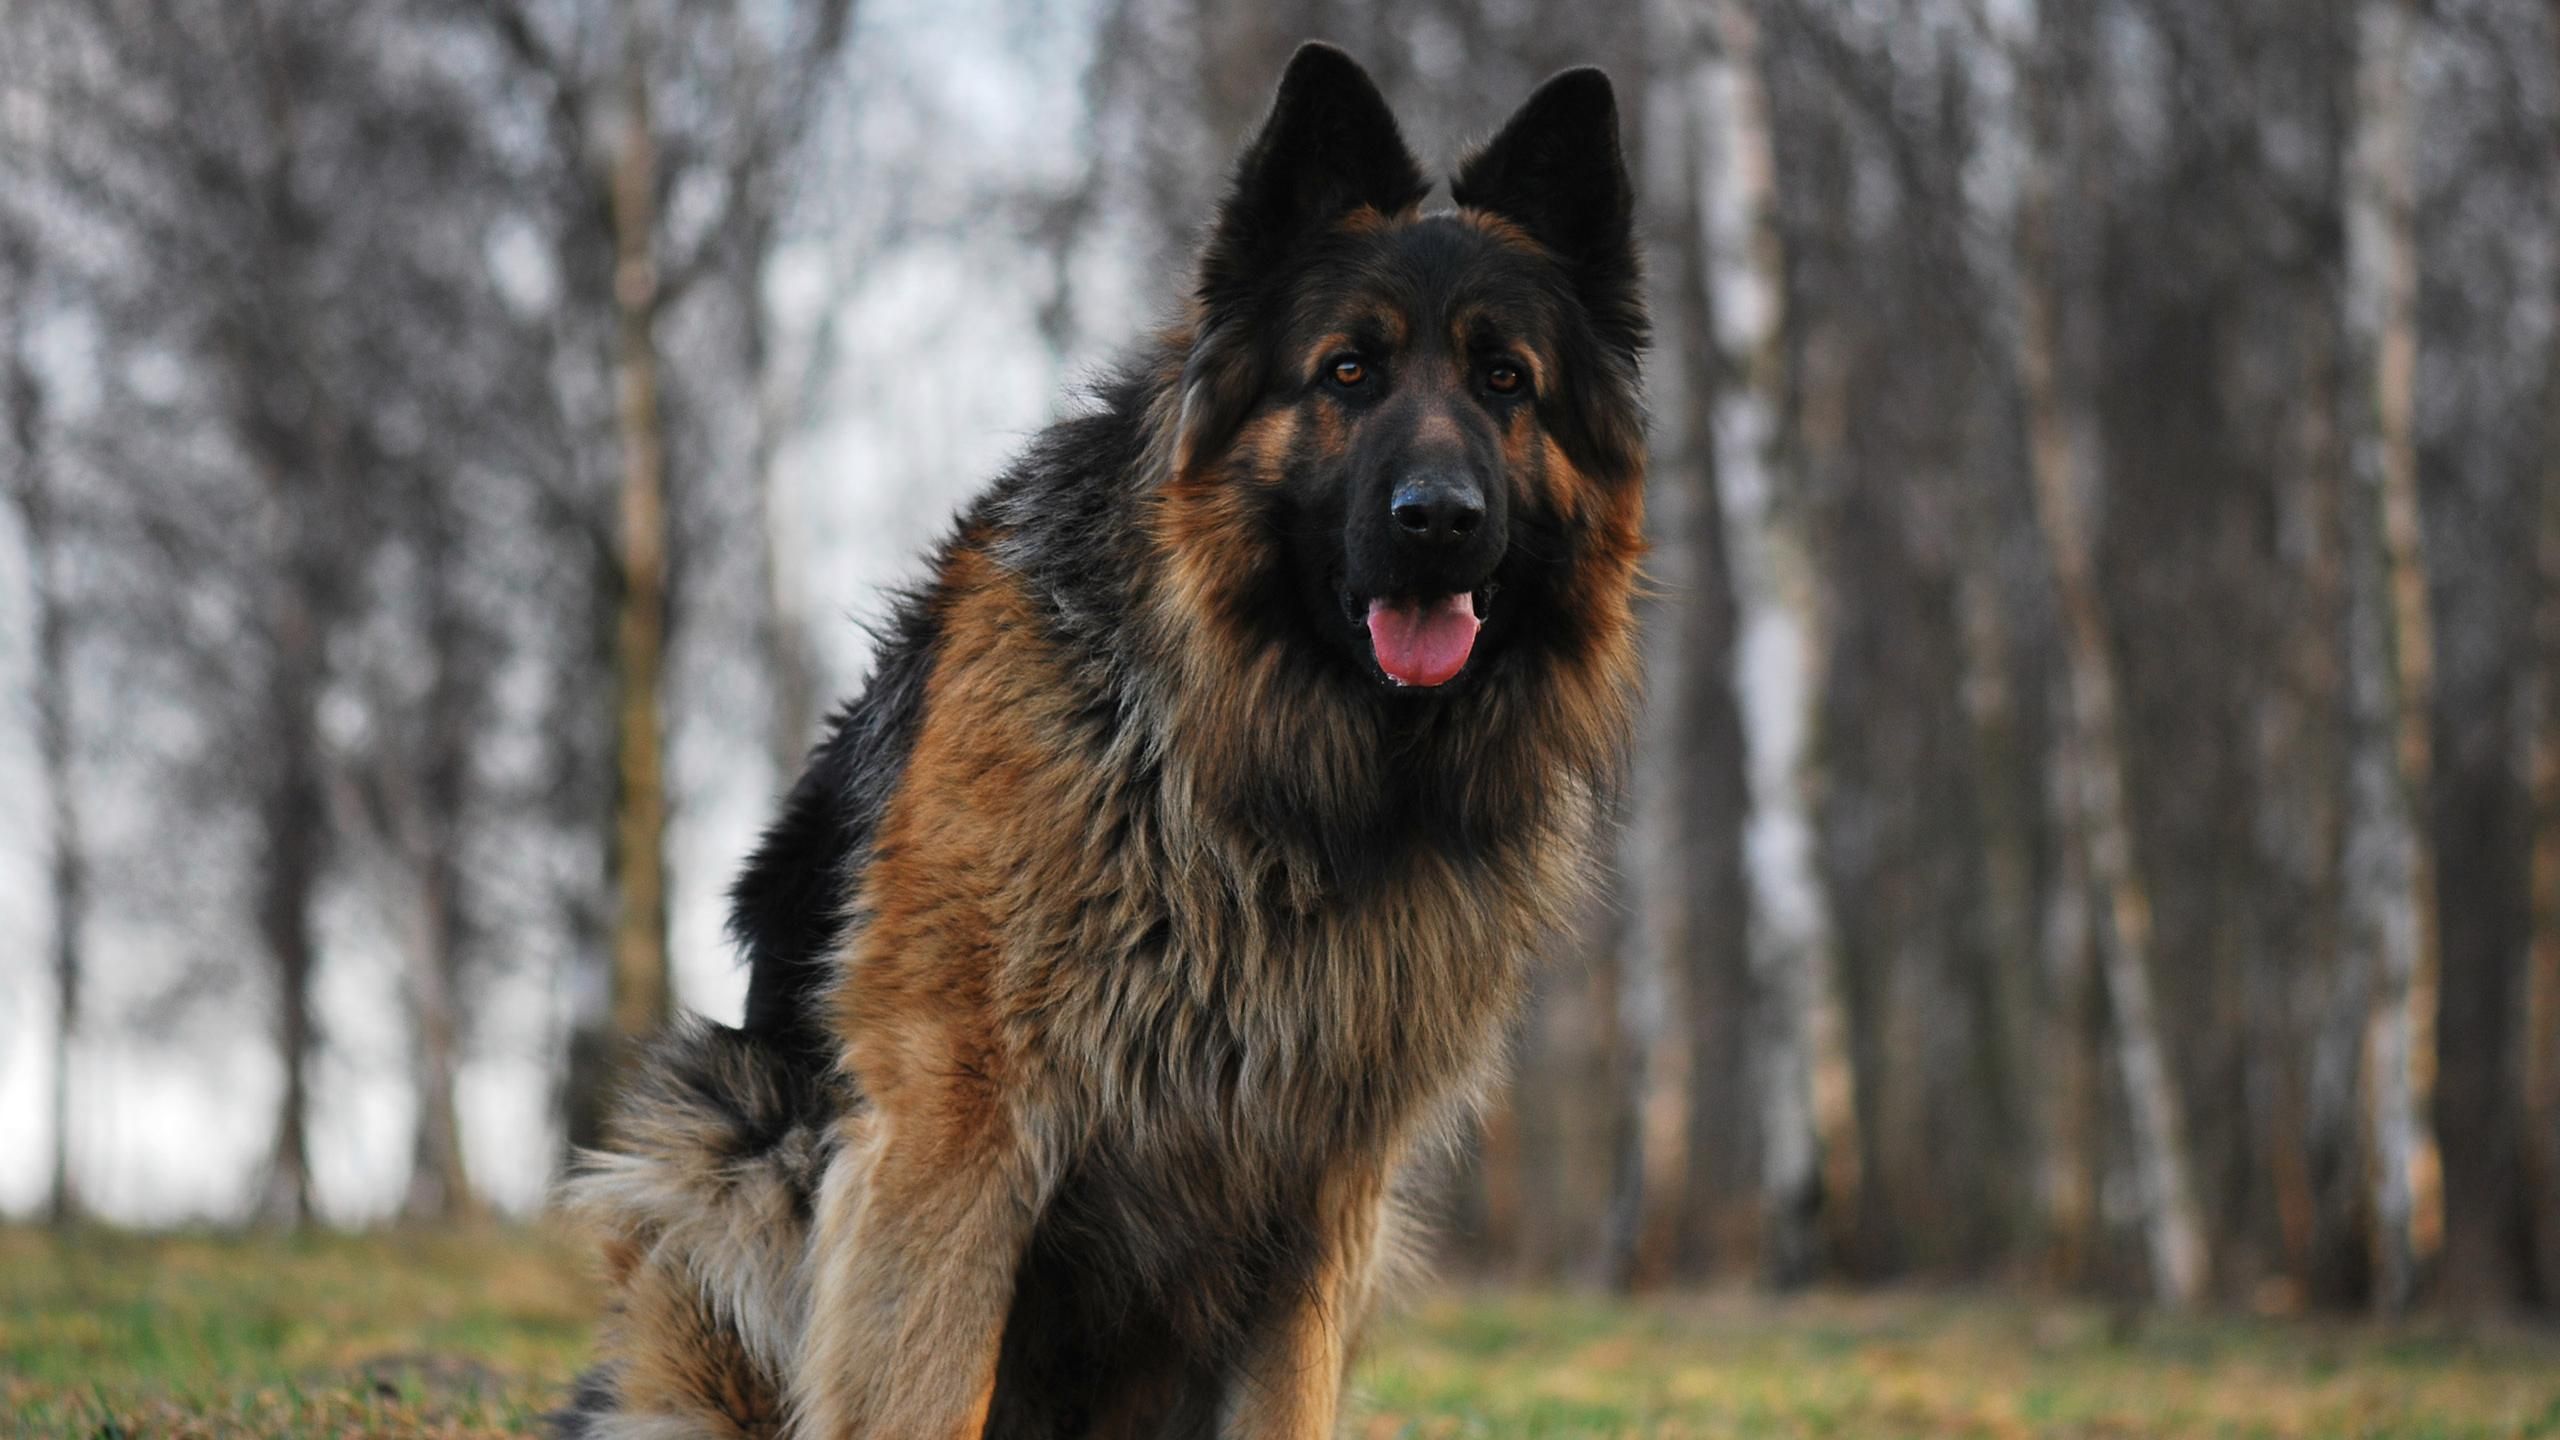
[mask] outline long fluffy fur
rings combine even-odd
[[[1400,1186],[1480,1092],[1536,944],[1562,926],[1581,890],[1630,727],[1635,646],[1628,601],[1640,546],[1641,425],[1632,376],[1642,317],[1619,298],[1634,258],[1566,254],[1522,231],[1503,187],[1555,183],[1497,139],[1459,216],[1415,215],[1412,167],[1374,164],[1328,201],[1427,275],[1506,267],[1553,282],[1535,304],[1562,393],[1506,439],[1528,616],[1466,694],[1421,704],[1391,702],[1291,626],[1277,512],[1290,468],[1343,443],[1317,412],[1270,399],[1272,355],[1201,358],[1259,332],[1231,307],[1266,305],[1255,278],[1282,261],[1243,245],[1284,220],[1236,200],[1211,246],[1202,308],[1101,390],[1092,412],[1054,427],[962,519],[923,589],[901,601],[869,689],[838,717],[738,887],[736,927],[754,969],[743,1028],[686,1022],[640,1067],[609,1147],[582,1166],[568,1201],[602,1236],[614,1309],[564,1432],[587,1437],[1301,1435],[1328,1428],[1355,1335],[1409,1249]],[[1364,78],[1323,55],[1297,62],[1238,194],[1307,194],[1258,174],[1385,114]],[[1540,92],[1567,130],[1615,149],[1614,115],[1581,79]]]

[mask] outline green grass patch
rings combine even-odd
[[[1362,1437],[1760,1437],[2234,1437],[2466,1437],[2560,1436],[2560,1337],[2518,1330],[2460,1331],[2437,1324],[2389,1330],[2347,1322],[2151,1318],[2133,1326],[2100,1307],[1914,1295],[1822,1296],[1779,1303],[1741,1293],[1608,1305],[1587,1299],[1457,1294],[1429,1302],[1386,1329],[1362,1370]]]
[[[507,1436],[534,1433],[580,1363],[595,1310],[595,1293],[572,1249],[550,1233],[511,1229],[314,1236],[136,1236],[96,1230],[59,1238],[38,1230],[0,1230],[0,1434],[93,1437]]]
[[[1760,1437],[2190,1437],[2243,1440],[2325,1437],[2560,1437],[2560,1336],[2521,1330],[2202,1318],[2129,1323],[2101,1308],[1920,1295],[1824,1296],[1780,1303],[1734,1292],[1620,1304],[1589,1297],[1462,1291],[1448,1292],[1381,1326],[1356,1382],[1360,1405],[1346,1432],[1360,1440]],[[0,1229],[0,1436],[128,1437],[486,1437],[534,1434],[583,1360],[596,1300],[582,1254],[552,1232],[520,1229],[311,1237],[79,1234]]]

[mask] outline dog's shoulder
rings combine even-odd
[[[1125,618],[1125,579],[1142,560],[1139,511],[1148,393],[1139,365],[1130,365],[1104,378],[1087,409],[1046,426],[995,483],[980,494],[933,553],[922,582],[898,593],[885,623],[876,628],[873,670],[862,692],[835,713],[730,892],[730,931],[751,971],[743,1029],[751,1036],[824,1061],[832,1052],[813,1011],[849,925],[847,910],[867,854],[926,722],[930,679],[942,653],[954,576],[973,571],[961,558],[985,552],[1036,595],[1062,636],[1109,648]]]

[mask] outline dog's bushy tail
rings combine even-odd
[[[680,1436],[760,1440],[782,1433],[786,1377],[807,1309],[805,1243],[816,1189],[832,1151],[835,1119],[852,1103],[841,1082],[725,1026],[688,1017],[678,1022],[631,1068],[603,1149],[582,1154],[561,1194],[563,1209],[601,1242],[608,1298],[596,1367],[583,1378],[557,1429],[574,1440],[671,1440]]]

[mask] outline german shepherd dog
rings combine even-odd
[[[1633,711],[1644,448],[1638,365],[1646,328],[1613,91],[1596,69],[1558,74],[1456,171],[1450,210],[1423,211],[1429,185],[1372,80],[1342,52],[1311,44],[1293,58],[1206,241],[1185,312],[970,507],[894,617],[866,692],[839,713],[735,889],[734,927],[752,966],[743,1026],[683,1023],[629,1081],[609,1148],[585,1158],[569,1201],[602,1235],[610,1298],[599,1357],[562,1424],[575,1437],[961,1438],[1330,1436],[1357,1338],[1403,1247],[1402,1176],[1464,1117],[1492,1071],[1533,950],[1569,921],[1621,776]]]

